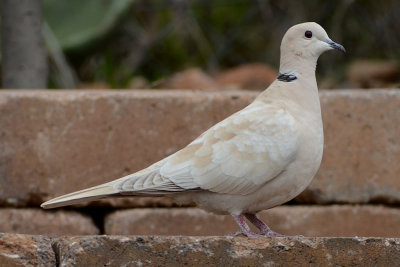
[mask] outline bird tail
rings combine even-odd
[[[113,187],[112,183],[107,183],[100,185],[96,186],[82,190],[74,192],[55,198],[41,204],[41,208],[47,209],[65,206],[69,205],[76,204],[83,202],[97,200],[108,196],[115,195],[119,193],[119,191]]]

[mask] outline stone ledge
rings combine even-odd
[[[243,237],[193,237],[171,236],[164,237],[154,236],[98,236],[50,238],[42,236],[0,234],[0,260],[4,266],[55,266],[56,262],[61,266],[185,266],[285,266],[397,266],[400,261],[400,238],[313,238],[295,237],[250,239]]]
[[[108,181],[136,171],[181,148],[207,128],[251,102],[257,94],[253,92],[124,91],[43,91],[33,92],[0,90],[0,97],[0,178],[0,206],[35,206],[52,197]],[[394,159],[400,158],[400,145],[398,138],[400,119],[400,90],[338,90],[320,92],[325,131],[325,151],[321,168],[313,182],[296,201],[306,203],[400,203],[400,166]],[[116,207],[157,206],[172,206],[171,202],[164,198],[152,199],[131,198],[120,200],[98,202],[91,205],[110,205]]]
[[[368,205],[358,206],[342,205],[344,206],[333,205],[331,206],[282,206],[258,213],[260,218],[268,224],[273,230],[286,235],[301,235],[311,237],[319,236],[332,237],[338,236],[345,237],[363,236],[396,237],[400,238],[400,209]],[[203,236],[232,234],[239,230],[231,216],[215,215],[196,208],[171,208],[167,209],[136,209],[115,211],[105,218],[104,229],[105,234],[116,235],[170,235]]]
[[[8,234],[0,233],[0,266],[4,267],[25,266],[56,266],[56,256],[52,247],[52,241],[51,237],[36,235]]]
[[[169,237],[145,236],[141,237],[105,236],[73,238],[60,239],[56,241],[54,246],[61,265],[90,266],[106,266],[110,265],[119,266],[123,265],[136,266],[150,265],[155,266],[258,266],[308,266],[312,264],[319,266],[352,266],[357,265],[396,266],[400,261],[400,239],[352,238],[261,238],[256,240],[243,237],[230,238],[224,237]]]

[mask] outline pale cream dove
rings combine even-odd
[[[310,22],[292,26],[284,36],[281,45],[280,73],[276,80],[248,106],[213,126],[184,148],[147,168],[111,182],[58,197],[41,204],[42,208],[53,208],[111,196],[170,196],[178,203],[195,203],[200,207],[218,214],[231,214],[238,225],[242,233],[250,237],[278,235],[256,216],[257,212],[274,207],[290,200],[303,191],[309,184],[320,166],[323,150],[323,130],[319,98],[315,72],[318,57],[327,50],[335,49],[345,52],[344,48],[330,39],[324,29],[316,23]],[[259,233],[252,232],[246,222],[244,216],[259,229]]]

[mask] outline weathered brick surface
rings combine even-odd
[[[52,247],[51,238],[44,236],[35,236],[15,234],[6,234],[0,233],[0,267],[31,266],[56,266],[56,257]]]
[[[135,91],[123,92],[105,91],[19,92],[2,90],[0,96],[0,205],[18,206],[37,205],[49,198],[111,180],[140,169],[184,146],[203,131],[230,114],[250,103],[257,93],[242,92]],[[400,90],[360,91],[348,90],[323,92],[321,96],[326,137],[325,153],[322,166],[315,180],[298,201],[323,203],[340,202],[363,203],[371,201],[400,202],[400,167],[396,159],[400,158],[400,145],[398,138],[400,123]],[[117,206],[168,206],[172,203],[166,199],[146,199],[133,198],[102,202]]]
[[[174,237],[132,236],[128,237],[116,236],[95,236],[91,237],[69,237],[57,239],[54,244],[55,250],[59,256],[59,262],[61,266],[311,266],[399,266],[400,258],[400,239],[352,238],[270,238],[250,239],[242,237],[229,238],[221,237]]]
[[[400,258],[400,238],[306,238],[302,237],[280,238],[265,238],[251,239],[243,237],[193,237],[171,236],[167,237],[153,236],[83,236],[52,238],[44,236],[37,236],[14,234],[0,234],[0,266],[135,266],[278,266],[399,266]]]
[[[94,224],[91,218],[88,217],[77,212],[69,211],[44,211],[38,208],[36,209],[26,209],[0,208],[0,232],[10,233],[31,234],[40,235],[40,234],[53,236],[66,235],[90,235],[99,234],[99,229]]]
[[[331,206],[283,206],[259,213],[260,217],[275,231],[287,235],[320,236],[348,236],[400,237],[400,209],[377,206],[342,206],[335,205]],[[196,208],[181,209],[176,208],[172,209],[137,209],[117,211],[108,215],[105,220],[105,233],[115,235],[183,235],[196,236],[233,234],[239,230],[231,216],[225,216],[215,215]]]

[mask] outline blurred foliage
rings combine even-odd
[[[199,67],[211,73],[229,67],[248,62],[263,62],[277,68],[279,63],[279,47],[282,36],[289,27],[295,24],[307,21],[316,21],[326,29],[332,39],[344,45],[348,52],[345,57],[332,53],[321,57],[318,75],[325,77],[332,77],[337,81],[343,80],[345,69],[339,66],[357,58],[400,59],[400,26],[400,18],[397,13],[400,8],[400,0],[328,0],[324,1],[310,0],[282,0],[278,1],[258,0],[138,0],[128,5],[130,1],[114,0],[84,0],[46,0],[46,4],[60,5],[51,9],[47,6],[45,10],[47,21],[67,53],[67,58],[77,72],[80,80],[86,82],[105,82],[115,88],[127,87],[133,76],[141,75],[152,81],[193,66]],[[119,24],[115,23],[111,34],[105,34],[110,26],[118,17]],[[103,15],[108,11],[114,14]],[[97,34],[100,38],[91,38]]]
[[[62,49],[66,50],[77,49],[91,43],[100,37],[108,33],[115,25],[119,18],[132,2],[132,0],[119,0],[115,1],[105,0],[87,0],[83,1],[77,0],[45,0],[43,5],[45,19],[52,29]]]

